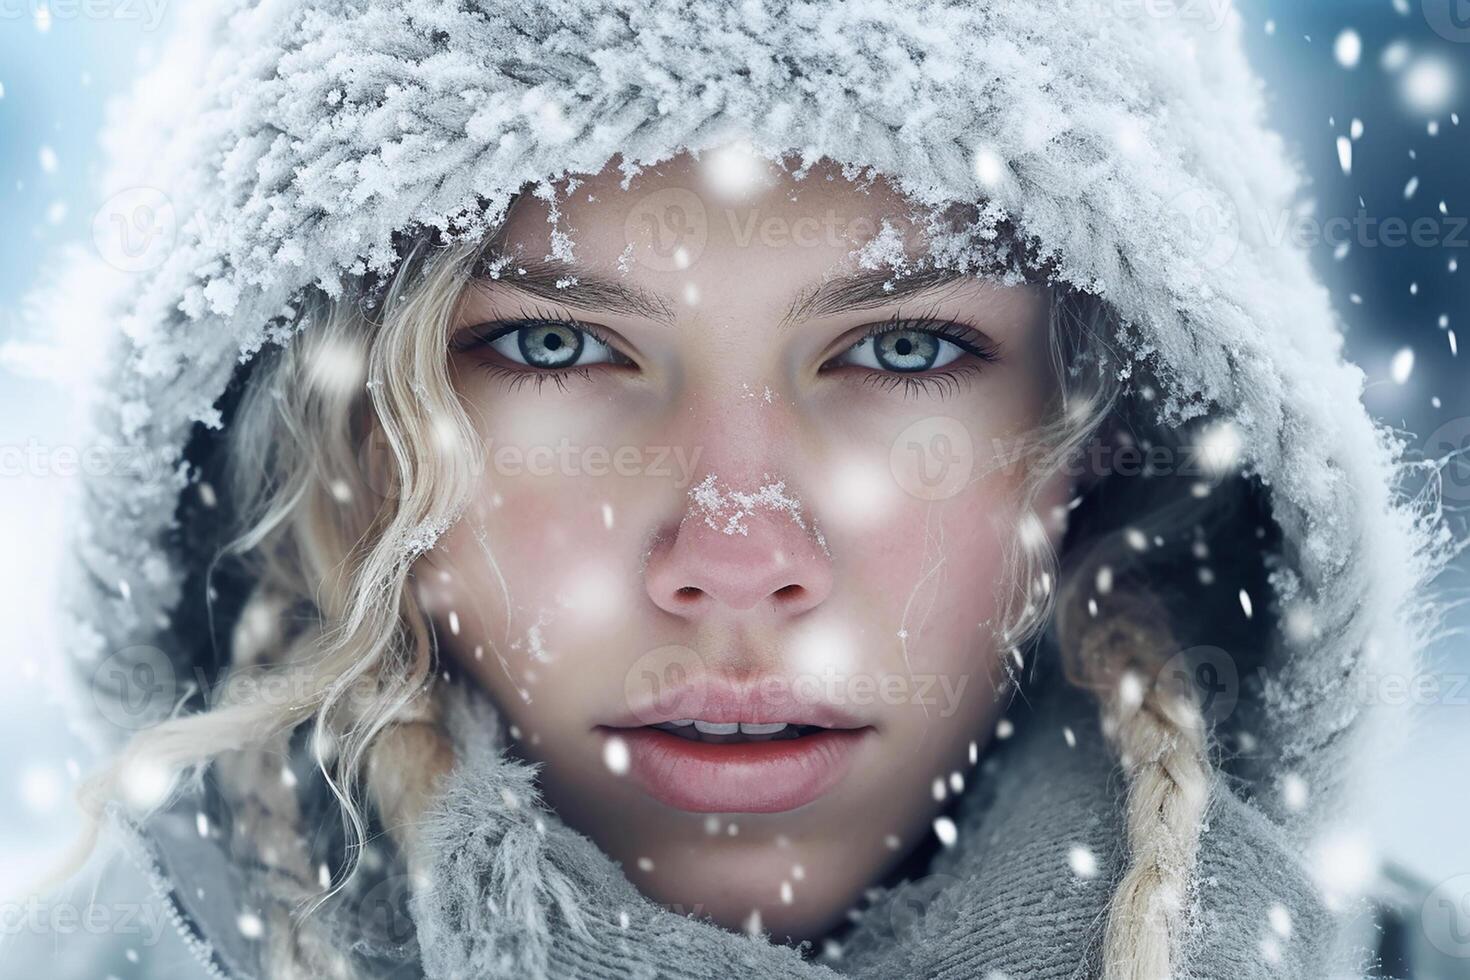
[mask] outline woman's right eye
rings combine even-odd
[[[607,344],[582,327],[566,321],[520,321],[502,325],[487,325],[474,331],[470,341],[456,345],[463,349],[487,347],[513,364],[539,371],[554,371],[609,363],[621,363],[623,359]]]

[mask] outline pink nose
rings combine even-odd
[[[656,606],[690,620],[723,613],[768,609],[790,617],[819,606],[833,590],[831,562],[808,519],[785,495],[767,492],[764,496],[735,494],[716,498],[714,507],[699,500],[671,535],[662,535],[651,552],[645,570],[646,587]]]

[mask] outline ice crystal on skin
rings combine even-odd
[[[787,493],[784,481],[769,481],[753,491],[741,491],[733,488],[721,489],[720,479],[714,474],[709,474],[704,480],[689,491],[689,496],[698,515],[708,527],[727,535],[749,535],[749,518],[759,511],[766,510],[784,514],[804,531],[809,530],[803,517],[801,503]]]

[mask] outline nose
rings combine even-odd
[[[817,529],[782,483],[770,483],[749,492],[723,485],[711,476],[690,493],[691,506],[675,530],[656,539],[645,568],[646,588],[657,607],[688,620],[725,614],[770,611],[790,617],[817,607],[831,594],[833,583],[832,565]]]

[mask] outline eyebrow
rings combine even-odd
[[[581,267],[556,265],[536,260],[518,261],[503,255],[487,257],[476,265],[474,279],[484,284],[495,284],[548,301],[642,317],[673,326],[677,318],[673,305],[662,295]],[[783,328],[816,317],[886,306],[969,278],[964,272],[951,268],[930,268],[902,275],[890,269],[872,269],[835,277],[800,290],[779,324]]]
[[[812,318],[844,312],[882,307],[970,278],[964,273],[954,268],[931,268],[903,275],[892,270],[874,269],[832,278],[820,284],[803,289],[796,298],[780,324],[784,327]]]
[[[544,300],[591,309],[601,309],[620,314],[644,317],[672,326],[676,320],[674,309],[664,297],[639,287],[610,278],[588,269],[569,266],[558,266],[538,261],[518,261],[503,256],[487,258],[476,265],[474,279],[483,284],[497,284]]]

